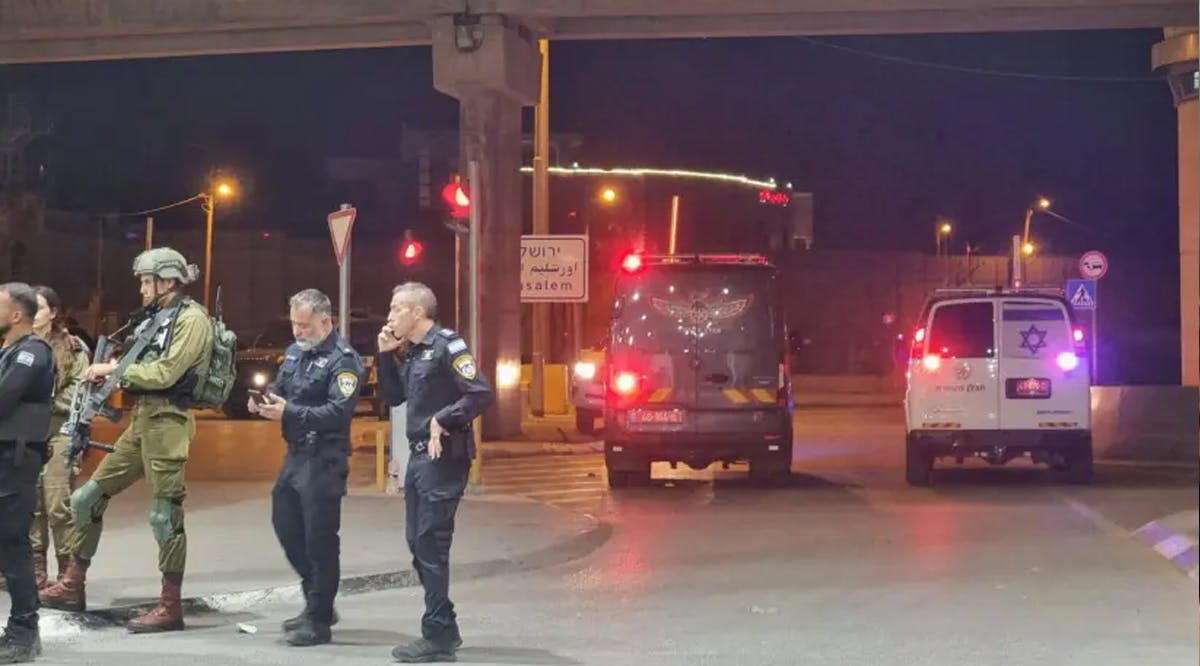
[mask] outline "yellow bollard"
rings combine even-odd
[[[377,426],[375,430],[376,466],[376,478],[377,488],[381,491],[385,491],[387,487],[387,479],[386,428]]]

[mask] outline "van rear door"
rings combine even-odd
[[[910,398],[912,428],[922,430],[994,430],[999,424],[999,401],[995,333],[995,302],[985,299],[969,300],[965,299],[934,303],[923,330],[924,341],[917,346],[919,353],[911,365]]]

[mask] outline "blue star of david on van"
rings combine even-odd
[[[1028,349],[1030,353],[1036,355],[1039,351],[1047,346],[1045,339],[1048,331],[1037,329],[1035,325],[1031,325],[1029,329],[1024,331],[1019,331],[1022,341],[1018,347]]]

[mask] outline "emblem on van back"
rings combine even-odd
[[[674,301],[655,297],[651,299],[652,307],[661,315],[678,320],[687,325],[694,326],[737,318],[745,314],[753,302],[753,294],[741,298],[725,300],[720,297],[713,297],[707,292],[701,292],[688,298]]]

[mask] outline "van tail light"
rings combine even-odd
[[[1074,342],[1078,344],[1083,343],[1084,339],[1084,331],[1080,328],[1074,328],[1073,331],[1073,338]]]
[[[936,354],[929,354],[924,356],[922,363],[925,369],[931,372],[937,371],[941,366],[941,356]]]
[[[629,399],[635,396],[640,389],[641,381],[637,374],[629,371],[620,371],[613,374],[612,382],[612,388],[615,393],[622,398]]]
[[[623,270],[629,273],[636,273],[643,267],[643,261],[641,256],[637,254],[628,254],[622,259],[621,266]]]
[[[1067,351],[1059,354],[1056,359],[1058,365],[1062,370],[1067,371],[1073,370],[1078,366],[1079,358],[1074,352]]]
[[[926,336],[926,328],[920,328],[915,331],[912,340],[910,351],[910,358],[916,360],[921,359],[924,343]]]

